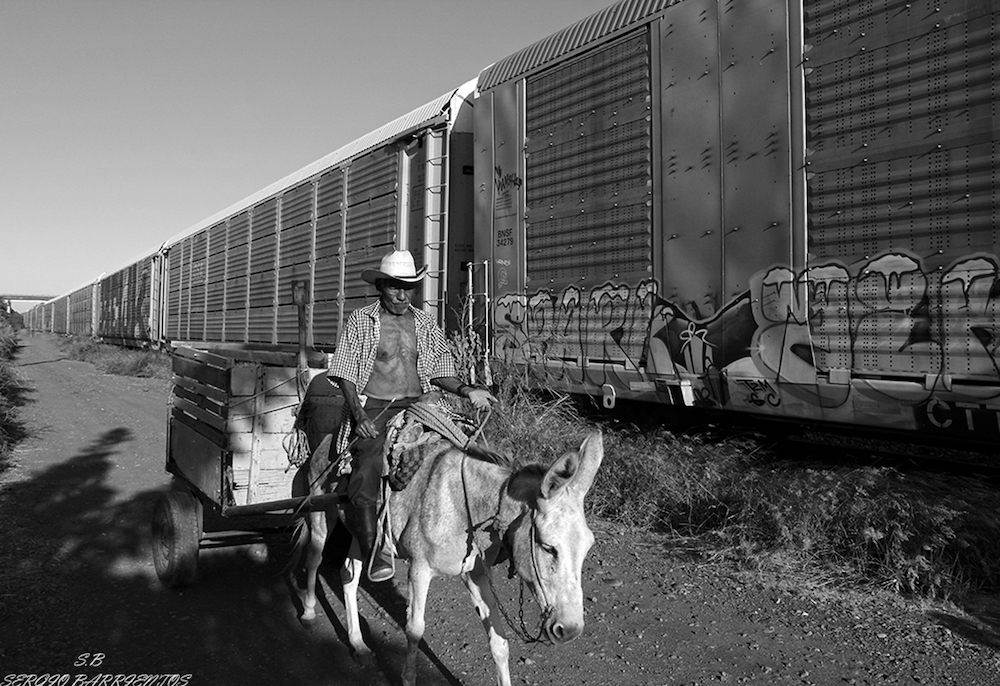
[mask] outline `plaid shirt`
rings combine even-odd
[[[353,382],[359,394],[363,393],[374,367],[380,335],[380,301],[354,310],[348,318],[334,354],[329,363],[328,376]],[[424,393],[431,390],[431,380],[440,377],[457,376],[455,362],[443,332],[431,316],[411,305],[408,309],[414,317],[417,353],[417,374]]]

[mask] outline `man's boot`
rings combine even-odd
[[[391,559],[381,546],[376,548],[377,524],[377,505],[360,504],[355,506],[355,531],[368,577],[373,582],[382,582],[393,578],[393,568]]]

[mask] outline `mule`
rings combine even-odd
[[[582,564],[595,539],[584,516],[584,501],[603,458],[603,438],[598,430],[585,437],[578,451],[567,452],[547,468],[537,464],[516,468],[510,459],[489,460],[475,451],[466,452],[448,444],[441,452],[427,456],[404,491],[394,492],[389,500],[389,528],[397,557],[408,559],[406,639],[408,644],[401,681],[407,686],[415,686],[418,646],[425,632],[425,609],[431,580],[437,576],[461,576],[486,633],[500,686],[510,686],[509,647],[497,620],[497,607],[488,574],[503,549],[508,553],[514,570],[530,589],[543,611],[539,638],[553,644],[563,644],[577,637],[585,627],[581,578]],[[364,566],[355,540],[341,571],[349,641],[359,661],[371,662],[372,654],[362,637],[358,612],[358,589]],[[306,555],[302,621],[315,619],[316,578],[328,532],[328,519],[322,511],[307,515],[310,533]],[[313,491],[321,493],[326,460],[315,454],[308,468]]]

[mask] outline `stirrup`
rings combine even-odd
[[[389,580],[394,577],[394,567],[391,560],[387,560],[384,552],[378,549],[372,551],[371,558],[366,566],[368,579],[374,583],[381,583]]]

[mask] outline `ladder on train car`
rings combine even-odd
[[[427,132],[424,143],[426,158],[424,164],[425,173],[424,190],[424,263],[427,269],[424,290],[424,305],[434,313],[439,324],[444,327],[447,303],[446,256],[449,230],[448,223],[448,189],[447,168],[449,151],[446,132],[440,129]]]

